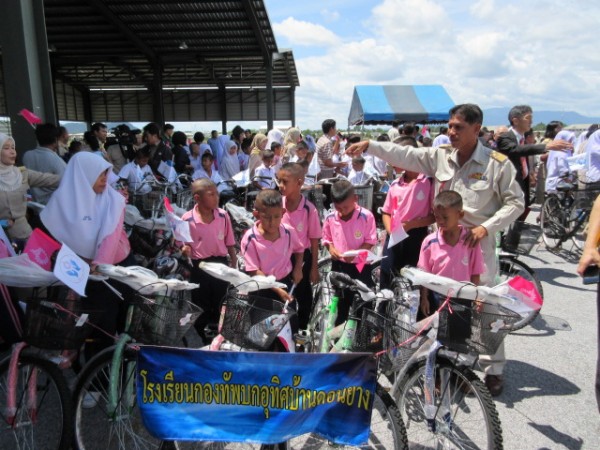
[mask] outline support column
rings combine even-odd
[[[155,64],[153,67],[152,94],[153,100],[153,113],[154,121],[161,127],[165,124],[164,109],[163,85],[162,80],[162,66],[159,64]]]
[[[267,130],[273,129],[274,116],[273,99],[272,73],[272,62],[268,59],[266,66],[266,98],[267,120]]]
[[[222,129],[221,133],[226,136],[227,132],[227,109],[226,92],[224,84],[220,83],[218,86],[219,91],[220,111],[220,115],[221,119]]]
[[[293,85],[290,89],[290,107],[291,123],[292,127],[296,127],[296,120],[295,113],[296,115],[295,100],[295,88]]]
[[[10,11],[10,19],[4,20],[0,30],[0,44],[2,48],[3,65],[7,111],[11,121],[12,136],[16,140],[19,163],[24,152],[38,146],[31,125],[18,115],[19,111],[24,108],[33,112],[44,121],[58,125],[58,119],[55,104],[43,6],[43,2],[38,0],[3,0],[3,11]]]

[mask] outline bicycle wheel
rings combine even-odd
[[[371,419],[369,439],[367,444],[357,447],[337,445],[315,434],[307,434],[291,439],[288,444],[290,450],[302,449],[303,450],[310,450],[334,448],[353,448],[368,449],[395,450],[408,449],[406,431],[397,406],[389,394],[385,391],[381,385],[377,384],[373,405],[373,409]]]
[[[70,393],[65,380],[59,369],[51,362],[31,355],[21,354],[19,360],[16,381],[16,409],[13,420],[7,416],[9,357],[0,362],[0,417],[2,417],[0,435],[0,449],[70,449],[73,433],[73,414]]]
[[[541,209],[540,220],[540,224],[542,231],[542,237],[544,242],[547,247],[553,249],[560,246],[567,231],[562,222],[562,218],[564,214],[560,201],[556,195],[550,195],[545,199]]]
[[[542,298],[544,297],[542,284],[537,277],[534,270],[513,256],[501,255],[499,257],[499,283],[503,282],[516,276],[520,276],[534,284],[539,293]],[[511,331],[515,331],[523,328],[531,323],[539,314],[541,310],[531,311],[531,312],[511,326]]]
[[[576,248],[581,251],[583,249],[587,236],[589,221],[589,212],[585,212],[579,211],[574,220],[573,229],[572,240]]]
[[[396,398],[402,418],[405,424],[410,448],[429,449],[503,449],[500,420],[490,393],[480,379],[469,369],[456,367],[446,360],[438,357],[435,367],[436,387],[434,393],[434,404],[436,411],[433,423],[428,423],[425,414],[425,360],[417,364],[407,373],[401,384]]]
[[[74,394],[75,408],[75,447],[82,450],[99,449],[158,449],[160,441],[152,437],[144,427],[136,400],[136,378],[135,374],[136,354],[133,350],[125,350],[119,371],[117,391],[118,395],[117,403],[115,411],[109,411],[109,383],[114,347],[110,347],[96,355],[85,367],[79,378]]]

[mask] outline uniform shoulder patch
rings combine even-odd
[[[490,156],[495,160],[499,162],[503,162],[507,160],[508,157],[504,154],[494,150],[494,151],[491,152]]]

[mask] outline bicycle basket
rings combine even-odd
[[[594,202],[598,195],[600,195],[600,188],[598,183],[589,183],[588,182],[589,186],[587,186],[582,182],[579,189],[574,192],[575,202],[575,208],[587,210],[591,210]]]
[[[453,350],[463,353],[494,354],[507,334],[511,331],[511,326],[521,319],[518,314],[500,306],[460,299],[452,298],[449,306],[442,309],[439,314],[439,325],[437,339],[444,345]]]
[[[357,329],[352,350],[359,352],[370,352],[375,353],[383,350],[384,346],[384,329],[389,326],[388,324],[389,320],[382,315],[368,308],[363,308],[362,315],[362,319],[359,323]]]
[[[509,227],[508,231],[504,234],[501,245],[503,250],[511,253],[515,253],[521,255],[528,255],[536,244],[537,244],[542,233],[541,227],[538,225],[531,224],[520,221],[514,221]]]
[[[279,333],[295,313],[289,306],[287,312],[283,313],[284,303],[274,299],[251,295],[245,295],[230,292],[223,305],[224,313],[222,310],[221,317],[222,323],[220,333],[228,340],[241,347],[259,350],[266,350],[270,348]]]
[[[354,186],[355,193],[358,197],[357,202],[360,206],[371,211],[373,203],[373,188],[372,184],[367,186]]]
[[[181,208],[187,211],[193,208],[193,195],[191,189],[185,189],[178,192],[176,196],[176,204]]]
[[[130,325],[127,333],[140,343],[166,346],[178,344],[189,329],[202,313],[202,309],[190,302],[190,291],[175,291],[167,295],[157,295],[150,297],[136,293],[131,301],[133,308]]]
[[[50,298],[34,298],[28,299],[25,317],[24,341],[31,345],[39,348],[55,350],[65,350],[78,349],[93,330],[89,322],[94,320],[95,314],[102,312],[86,308],[86,300],[73,292],[62,287],[60,288],[49,288],[50,292],[57,289],[58,295],[50,295]],[[88,320],[80,324],[78,319],[84,314],[88,314]]]
[[[426,333],[420,334],[412,325],[401,320],[390,320],[390,324],[385,330],[384,342],[386,351],[385,355],[382,359],[382,366],[384,371],[396,371],[402,368],[428,338]]]

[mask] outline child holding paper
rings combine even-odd
[[[480,285],[480,276],[485,270],[483,254],[479,242],[472,248],[464,242],[469,231],[458,223],[464,215],[462,197],[456,191],[443,191],[436,196],[433,206],[435,218],[438,230],[426,237],[422,244],[418,264],[418,268],[427,272],[460,281],[469,282],[476,285]],[[427,289],[421,287],[421,311],[426,316],[435,311],[440,305],[441,300],[438,295],[428,295]]]
[[[373,283],[371,276],[372,266],[361,261],[360,257],[352,258],[344,257],[345,252],[353,250],[369,250],[377,243],[377,237],[375,221],[372,213],[358,205],[353,185],[347,180],[340,180],[333,184],[331,190],[331,197],[336,211],[327,216],[323,224],[323,244],[327,247],[332,259],[332,271],[342,272],[372,287]],[[335,324],[343,323],[347,318],[353,295],[351,291],[344,291],[338,304],[338,316]]]
[[[421,245],[428,232],[428,226],[435,222],[431,207],[432,191],[432,180],[425,175],[405,170],[402,175],[392,183],[387,195],[382,211],[382,219],[387,235],[384,247],[384,258],[381,264],[380,288],[390,290],[393,278],[405,266],[416,266]],[[398,242],[403,237],[405,238]]]

